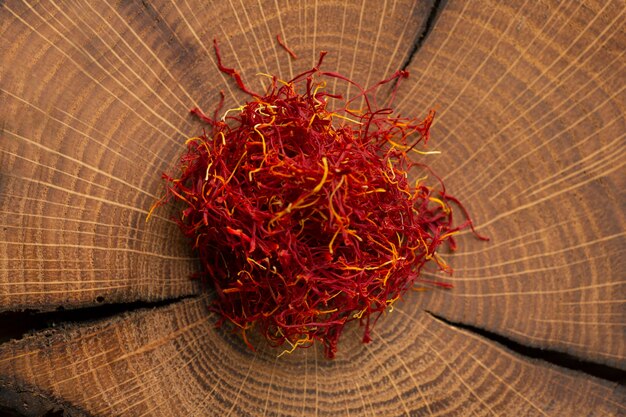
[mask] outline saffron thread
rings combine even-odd
[[[215,289],[216,297],[210,308],[221,316],[218,325],[231,323],[249,347],[254,348],[245,334],[255,328],[274,346],[286,346],[283,353],[322,342],[327,357],[334,357],[345,324],[356,320],[364,327],[363,342],[371,341],[371,330],[383,312],[392,310],[395,303],[408,291],[436,287],[449,290],[453,284],[421,278],[420,272],[428,263],[447,273],[453,272],[438,253],[445,247],[456,250],[455,234],[469,227],[479,239],[488,239],[476,233],[466,208],[445,190],[442,180],[423,162],[414,160],[409,154],[422,158],[433,152],[426,149],[435,110],[422,119],[395,116],[390,107],[379,107],[374,96],[380,86],[409,77],[407,72],[402,70],[366,89],[339,73],[320,70],[326,52],[321,52],[318,65],[286,82],[271,76],[271,84],[262,95],[248,90],[237,70],[224,66],[216,39],[214,45],[218,69],[231,77],[252,100],[218,118],[224,96],[212,118],[197,108],[189,111],[208,126],[202,134],[187,140],[178,175],[163,174],[167,192],[150,210],[173,200],[183,206],[176,222],[197,253],[203,268],[194,276]],[[346,98],[325,91],[327,79],[337,79],[356,86],[359,94]],[[453,220],[453,206],[459,207],[466,220],[458,225]],[[427,173],[412,184],[408,172],[414,168]],[[361,109],[350,108],[358,97],[365,103]],[[295,58],[278,34],[277,41]],[[427,185],[431,176],[435,184]]]

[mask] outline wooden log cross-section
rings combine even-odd
[[[0,416],[141,416],[613,416],[626,415],[626,364],[625,97],[626,5],[623,0],[537,1],[456,0],[312,1],[53,1],[7,0],[0,5]],[[147,224],[146,213],[162,191],[160,173],[174,167],[185,140],[203,128],[189,113],[190,107],[214,108],[224,90],[226,109],[235,107],[247,98],[217,67],[211,44],[214,37],[220,38],[224,60],[239,69],[249,86],[261,90],[265,81],[257,73],[275,74],[284,79],[314,66],[320,51],[328,51],[324,67],[369,86],[403,67],[411,74],[398,88],[394,109],[405,116],[425,115],[430,108],[439,109],[429,145],[442,153],[428,156],[430,165],[445,179],[447,189],[466,203],[480,232],[490,236],[488,244],[461,234],[457,253],[443,255],[454,269],[452,291],[411,292],[377,323],[370,344],[362,344],[359,326],[347,327],[335,360],[327,360],[316,347],[281,356],[258,340],[256,353],[247,349],[238,335],[214,327],[217,318],[208,310],[209,296],[190,277],[198,262],[172,219],[173,209],[161,208]],[[275,42],[278,33],[298,55],[295,61]],[[346,93],[344,84],[326,86]]]

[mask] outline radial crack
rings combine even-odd
[[[70,324],[79,323],[83,324],[112,317],[117,315],[142,309],[147,309],[167,306],[194,296],[189,295],[152,302],[140,301],[125,303],[117,303],[105,304],[97,306],[65,310],[61,305],[56,311],[46,312],[40,312],[35,310],[0,312],[0,344],[12,340],[17,340],[27,335],[38,331],[54,329]]]
[[[421,31],[418,31],[408,55],[400,68],[405,71],[411,63],[414,57],[421,48],[432,31],[438,18],[445,7],[447,0],[434,0],[428,16],[424,25],[423,26]]]
[[[483,329],[470,325],[451,321],[429,311],[425,311],[433,318],[450,326],[462,329],[497,343],[518,354],[528,358],[539,359],[557,366],[580,372],[609,381],[621,384],[626,383],[626,371],[617,368],[587,360],[562,352],[554,350],[538,348],[525,345],[508,338],[500,334]]]
[[[0,416],[7,417],[89,417],[90,415],[86,411],[82,410],[77,407],[57,401],[42,394],[22,389],[10,388],[4,386],[0,380]]]

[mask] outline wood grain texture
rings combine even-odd
[[[227,93],[226,107],[245,97],[217,70],[212,50],[212,37],[222,38],[224,59],[234,63],[254,88],[261,88],[265,78],[254,76],[259,72],[277,74],[285,78],[312,66],[322,49],[333,51],[326,64],[358,79],[374,82],[401,65],[417,32],[424,26],[428,3],[395,2],[369,5],[380,12],[366,15],[364,7],[323,2],[296,8],[286,4],[240,3],[234,0],[207,7],[187,2],[71,2],[61,5],[51,2],[7,2],[1,10],[3,71],[0,97],[3,111],[0,183],[2,223],[0,247],[0,309],[75,307],[93,304],[99,296],[110,302],[160,299],[196,293],[199,289],[187,278],[198,266],[167,212],[159,211],[151,223],[145,224],[147,212],[162,190],[158,175],[174,166],[185,139],[197,133],[201,128],[187,112],[194,106],[213,108],[222,89]],[[293,63],[274,41],[279,32],[303,58]],[[386,66],[373,66],[371,57],[386,62]]]
[[[440,321],[424,311],[500,334],[525,345],[548,349],[624,370],[626,352],[624,175],[626,4],[622,1],[421,1],[393,0],[345,2],[329,1],[64,1],[10,0],[0,6],[0,311],[76,309],[97,304],[194,298],[93,323],[62,326],[0,345],[0,388],[70,407],[72,412],[90,415],[354,416],[517,415],[523,416],[625,415],[626,391],[620,385],[515,354],[503,346]],[[277,359],[275,350],[249,351],[237,336],[216,330],[200,288],[188,278],[198,265],[165,208],[146,223],[147,211],[161,191],[160,173],[175,165],[185,139],[202,128],[187,112],[194,105],[212,111],[222,89],[229,108],[246,99],[230,80],[216,70],[211,43],[218,36],[225,61],[239,69],[251,88],[261,89],[265,80],[256,73],[271,73],[287,78],[315,64],[320,50],[330,51],[324,66],[369,86],[407,63],[411,76],[399,88],[396,107],[404,115],[420,115],[435,107],[439,108],[430,146],[443,152],[428,161],[446,181],[447,190],[465,202],[481,232],[493,238],[490,243],[479,242],[466,233],[459,237],[459,253],[441,255],[454,267],[454,290],[411,294],[380,320],[370,345],[362,345],[358,328],[349,328],[333,362],[313,348]],[[274,40],[279,32],[300,58],[292,61]],[[441,11],[425,43],[420,40],[436,5]],[[349,94],[339,83],[328,87]]]
[[[94,415],[238,415],[384,415],[388,416],[413,415],[579,415],[576,410],[593,410],[594,415],[617,415],[623,411],[624,390],[606,382],[522,358],[486,341],[438,322],[419,310],[397,310],[375,332],[376,343],[362,345],[351,327],[336,361],[324,361],[322,350],[308,349],[277,359],[275,350],[262,350],[252,354],[241,343],[238,336],[215,331],[213,317],[206,313],[206,299],[186,301],[164,308],[139,312],[97,325],[81,327],[29,338],[0,346],[0,383],[8,381],[21,391],[37,387],[49,395],[64,399]]]
[[[401,108],[426,108],[435,104],[441,106],[440,118],[433,130],[435,146],[444,152],[432,158],[434,169],[444,175],[447,187],[468,203],[481,231],[493,239],[488,246],[471,239],[462,240],[464,250],[447,258],[455,269],[455,290],[449,293],[431,292],[420,300],[425,308],[454,321],[469,323],[505,335],[524,344],[568,352],[576,356],[626,369],[624,281],[626,238],[624,224],[625,100],[624,84],[626,39],[623,29],[625,8],[623,2],[558,2],[532,7],[512,7],[504,3],[476,9],[463,2],[451,2],[441,16],[435,31],[410,68],[418,81],[402,98]]]

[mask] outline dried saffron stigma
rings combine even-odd
[[[440,180],[424,163],[414,159],[428,153],[417,148],[427,143],[435,114],[432,110],[423,120],[396,117],[390,108],[378,108],[374,95],[380,86],[408,76],[404,70],[366,90],[339,74],[320,70],[325,53],[321,54],[318,65],[286,82],[273,77],[265,94],[250,92],[235,69],[223,67],[216,42],[219,70],[232,76],[242,90],[252,97],[245,105],[227,111],[221,119],[205,115],[199,108],[191,111],[209,125],[205,133],[187,140],[178,175],[162,175],[166,182],[166,194],[153,208],[172,200],[183,203],[178,224],[198,254],[202,267],[198,276],[215,290],[215,298],[211,307],[221,318],[218,325],[230,322],[240,330],[245,342],[252,348],[245,334],[255,328],[274,346],[283,346],[283,353],[321,342],[328,358],[334,357],[344,325],[357,320],[364,328],[363,342],[370,342],[370,330],[382,313],[415,285],[451,288],[449,283],[424,280],[419,273],[429,261],[445,272],[451,271],[437,252],[444,242],[454,251],[454,234],[473,225],[459,201],[448,194]],[[357,95],[345,99],[325,91],[325,80],[337,79],[357,87]],[[427,186],[423,178],[410,182],[408,172],[418,168],[436,179],[436,187]],[[461,207],[466,220],[455,226],[452,205]],[[364,104],[359,110],[351,108],[358,100]]]

